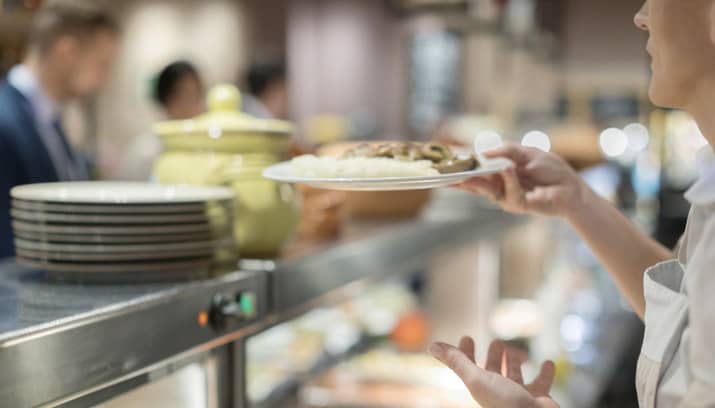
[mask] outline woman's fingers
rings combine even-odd
[[[504,195],[503,188],[503,183],[499,175],[489,175],[491,176],[474,178],[454,186],[462,190],[487,197],[491,202],[498,203]]]
[[[436,358],[455,372],[475,396],[484,392],[490,392],[484,388],[488,380],[485,372],[470,360],[471,359],[460,350],[454,347],[444,343],[435,343],[429,348],[429,352]]]
[[[553,384],[555,373],[555,365],[553,361],[548,360],[543,363],[539,373],[532,383],[526,386],[527,390],[535,397],[540,397],[548,395]]]
[[[483,155],[488,158],[504,157],[508,158],[518,165],[523,165],[531,160],[530,149],[511,143],[507,143],[497,148],[484,152]]]
[[[506,368],[506,377],[519,384],[523,386],[523,377],[521,368],[523,360],[518,351],[513,349],[507,348],[505,352]]]
[[[463,352],[471,361],[471,362],[476,364],[475,353],[475,344],[472,338],[468,336],[464,336],[460,341],[459,346],[459,350]]]
[[[502,370],[502,365],[504,352],[505,348],[505,344],[500,341],[496,340],[491,342],[487,354],[487,359],[485,365],[485,369],[494,373],[501,374]]]
[[[471,179],[454,186],[457,188],[473,193],[486,196],[489,198],[495,197],[498,193],[497,186],[492,183],[488,180],[480,178],[474,178],[476,179]]]
[[[494,383],[493,374],[487,372],[471,361],[462,351],[447,344],[441,343],[435,343],[429,348],[430,353],[437,359],[452,370],[465,384],[476,401],[485,406],[499,407],[506,406],[515,406],[510,403],[503,404],[497,403],[488,403],[486,402],[502,399],[500,394],[504,394],[502,388],[505,384]]]
[[[527,207],[541,213],[554,214],[558,212],[559,208],[555,198],[556,191],[552,188],[548,188],[538,187],[533,190],[525,193],[525,202]]]
[[[510,169],[502,173],[502,175],[504,182],[504,193],[505,191],[504,203],[507,208],[513,211],[525,211],[526,209],[524,191],[519,181],[519,179],[514,169]]]
[[[474,341],[468,337],[462,337],[458,348],[444,343],[434,343],[428,351],[436,358],[451,369],[465,384],[476,401],[486,407],[538,406],[545,407],[559,407],[548,396],[554,377],[554,366],[552,362],[548,361],[544,363],[538,376],[530,385],[524,387],[521,366],[526,357],[525,353],[515,349],[510,349],[501,341],[493,341],[490,345],[487,356],[486,369],[480,368],[474,361]],[[502,364],[506,365],[502,372]]]

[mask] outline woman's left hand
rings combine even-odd
[[[476,364],[474,341],[469,337],[463,337],[458,348],[442,343],[434,343],[429,350],[432,355],[452,369],[463,381],[476,401],[484,408],[509,408],[513,407],[522,408],[559,408],[558,404],[548,396],[552,385],[555,372],[554,363],[550,361],[544,362],[536,379],[531,384],[524,384],[521,368],[522,362],[518,352],[509,348],[501,341],[495,341],[490,344],[486,363],[483,369]],[[502,370],[503,362],[505,367],[504,374]]]

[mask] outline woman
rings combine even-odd
[[[186,61],[176,61],[166,66],[157,76],[152,89],[152,96],[154,100],[161,108],[167,119],[174,120],[190,119],[205,112],[204,86],[196,68],[190,63]],[[146,180],[150,177],[154,161],[162,149],[161,143],[157,136],[152,134],[144,134],[136,137],[128,149],[116,177],[129,180]]]
[[[242,95],[242,110],[250,115],[265,119],[285,119],[288,114],[288,92],[286,72],[285,66],[281,63],[277,62],[271,62],[269,63],[254,63],[247,72],[245,82],[248,88],[249,93]]]
[[[192,64],[186,61],[177,61],[165,67],[160,73],[157,78],[154,97],[163,109],[169,119],[187,119],[192,118],[205,111],[204,94],[204,87],[197,70]]]
[[[649,33],[648,52],[651,56],[653,73],[649,94],[655,105],[686,110],[694,117],[710,145],[701,155],[709,164],[702,169],[700,178],[685,196],[693,205],[676,260],[671,252],[645,235],[613,207],[593,192],[564,161],[554,155],[516,146],[506,146],[493,151],[488,155],[510,157],[516,164],[516,168],[491,178],[472,180],[460,187],[469,191],[488,196],[507,211],[560,216],[568,221],[606,267],[637,314],[645,321],[646,331],[638,364],[636,384],[641,407],[715,407],[715,164],[712,151],[715,137],[715,0],[647,0],[635,18],[636,25]],[[554,376],[554,363],[546,362],[533,383],[524,386],[519,359],[497,341],[490,346],[484,370],[475,364],[473,340],[464,337],[457,348],[441,343],[434,344],[429,351],[456,372],[467,385],[475,399],[484,407],[558,407],[548,395]],[[500,374],[503,358],[505,363],[504,377]]]

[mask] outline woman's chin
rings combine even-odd
[[[672,92],[668,92],[663,89],[663,87],[659,87],[655,82],[651,82],[649,89],[649,98],[652,103],[656,106],[663,108],[674,108],[676,109],[680,107],[677,96]]]

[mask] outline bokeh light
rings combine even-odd
[[[628,144],[628,148],[632,151],[636,152],[640,152],[646,149],[649,143],[650,139],[650,135],[649,131],[647,127],[639,123],[633,123],[625,126],[623,130],[627,137]]]
[[[524,135],[521,144],[523,146],[536,148],[541,150],[547,152],[551,150],[551,142],[549,137],[546,133],[539,131],[530,131]]]
[[[493,130],[484,130],[477,134],[474,140],[474,148],[476,153],[482,153],[499,147],[503,144],[501,135]]]
[[[600,148],[606,156],[614,158],[622,155],[628,147],[628,139],[626,134],[623,130],[615,128],[610,128],[605,130],[600,134],[599,141]]]

